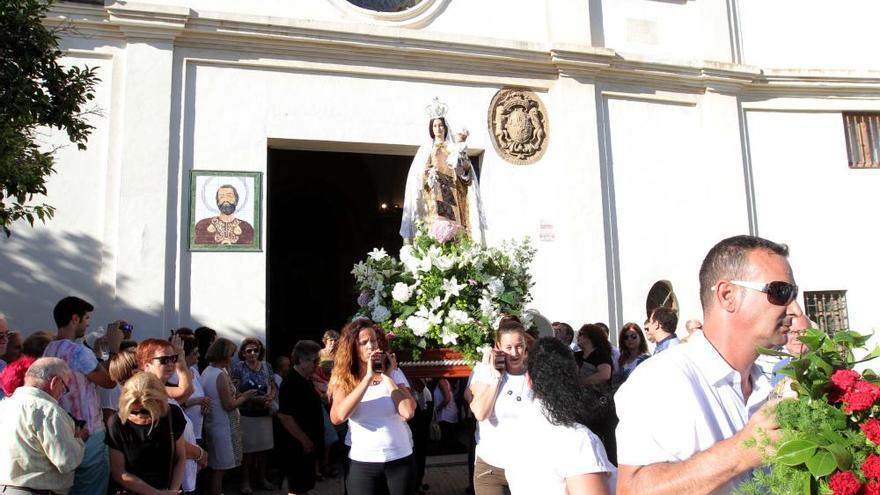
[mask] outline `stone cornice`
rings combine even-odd
[[[663,89],[693,92],[713,91],[746,94],[875,94],[880,91],[880,71],[856,71],[765,69],[744,65],[708,61],[686,62],[621,53],[611,49],[581,45],[553,45],[419,31],[393,27],[362,24],[348,24],[191,10],[186,8],[121,1],[107,7],[63,2],[54,6],[46,23],[73,25],[73,33],[99,37],[173,40],[176,47],[198,51],[197,58],[209,59],[212,52],[252,53],[255,57],[245,63],[264,66],[297,66],[309,70],[478,84],[517,85],[547,89],[561,76],[611,83],[655,86]]]

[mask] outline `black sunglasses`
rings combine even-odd
[[[261,349],[255,348],[244,349],[244,354],[259,354],[260,350]]]
[[[730,280],[731,284],[766,293],[769,302],[774,305],[782,306],[786,306],[796,299],[798,294],[798,286],[782,281],[773,281],[766,283],[746,281]]]
[[[152,360],[156,360],[162,365],[173,364],[177,363],[178,359],[178,355],[173,355],[163,356],[151,358]]]
[[[148,410],[144,409],[139,409],[137,410],[132,410],[130,411],[130,415],[143,416],[150,416],[150,412]]]
[[[631,333],[624,336],[625,341],[626,340],[632,340],[637,339],[639,338],[638,334],[634,333]]]

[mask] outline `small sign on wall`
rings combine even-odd
[[[555,227],[553,223],[545,220],[541,220],[539,226],[539,237],[540,241],[545,242],[553,242],[555,239]]]
[[[189,242],[189,251],[261,251],[261,223],[260,219],[262,186],[262,172],[249,172],[193,170],[191,174]]]

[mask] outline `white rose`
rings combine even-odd
[[[385,321],[390,315],[390,311],[385,307],[381,305],[377,305],[373,310],[371,315],[371,319],[375,322],[379,323]]]
[[[499,278],[493,277],[488,281],[488,289],[492,297],[497,297],[504,292],[504,284]]]
[[[392,296],[394,300],[401,303],[405,303],[409,300],[412,295],[412,289],[406,284],[402,282],[398,282],[392,289]]]
[[[465,325],[471,323],[472,319],[470,317],[467,312],[455,308],[448,310],[448,317],[449,321],[453,324],[460,325]]]
[[[445,256],[441,255],[433,260],[433,264],[442,271],[446,271],[449,270],[455,266],[455,258],[451,256]]]
[[[430,324],[427,319],[416,315],[411,315],[406,320],[406,325],[411,331],[412,329],[413,334],[419,337],[424,336],[428,331]]]

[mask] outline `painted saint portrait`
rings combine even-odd
[[[261,250],[260,228],[261,173],[255,172],[203,171],[192,171],[191,188],[190,250],[227,251],[257,251]]]

